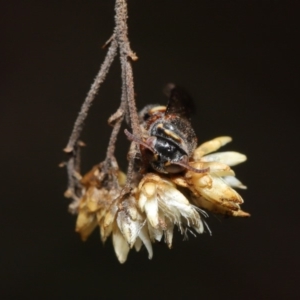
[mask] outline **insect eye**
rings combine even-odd
[[[143,117],[143,120],[146,121],[149,119],[150,115],[149,113],[145,113]]]

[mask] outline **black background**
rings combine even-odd
[[[299,36],[297,20],[297,1],[213,1],[129,0],[129,33],[133,50],[137,52],[139,60],[133,64],[138,108],[150,103],[166,103],[161,90],[166,82],[176,82],[186,87],[196,101],[198,110],[193,122],[200,142],[222,135],[231,135],[234,141],[225,147],[248,155],[247,162],[235,168],[238,176],[249,188],[241,193],[245,201],[243,209],[253,215],[248,219],[225,219],[211,215],[208,222],[213,233],[211,237],[207,234],[183,242],[181,236],[176,235],[172,251],[163,244],[154,244],[154,258],[149,262],[145,248],[139,254],[132,250],[125,265],[120,265],[115,256],[110,239],[103,247],[96,231],[85,244],[74,231],[75,217],[67,213],[68,200],[63,197],[67,180],[65,170],[56,167],[65,157],[61,150],[65,146],[81,104],[106,53],[101,47],[110,36],[114,25],[113,0],[81,1],[6,1],[1,7],[1,108],[0,112],[1,146],[1,190],[0,213],[1,242],[0,293],[3,299],[62,299],[163,298],[222,299],[296,299],[299,286],[299,203],[298,190],[299,156],[297,146],[299,142],[298,118],[299,114],[296,91],[299,80],[299,72],[296,68],[299,52],[296,47]],[[83,154],[83,170],[87,171],[92,165],[103,160],[110,131],[106,119],[117,109],[120,96],[120,67],[117,59],[92,108],[84,130],[83,139],[88,145]],[[122,168],[126,166],[125,154],[128,144],[123,134],[118,143],[118,154]]]

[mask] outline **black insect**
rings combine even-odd
[[[142,158],[142,162],[151,166],[156,171],[162,173],[179,173],[186,169],[203,174],[208,169],[196,169],[189,165],[189,160],[197,145],[197,138],[190,121],[190,116],[194,109],[194,105],[191,98],[183,88],[170,84],[166,87],[166,93],[169,98],[167,106],[150,105],[145,107],[140,113],[140,122],[143,133],[143,137],[138,137],[134,136],[125,129],[125,133],[130,140],[138,144]]]

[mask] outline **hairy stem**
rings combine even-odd
[[[68,184],[67,197],[71,197],[74,201],[71,205],[74,211],[77,209],[81,191],[79,163],[80,163],[80,145],[79,140],[83,127],[85,119],[101,85],[104,80],[117,53],[117,49],[119,48],[121,68],[122,72],[122,94],[120,107],[115,114],[110,117],[109,122],[113,127],[106,154],[106,158],[103,164],[103,173],[108,174],[115,166],[114,162],[116,162],[114,155],[115,150],[115,146],[120,129],[125,116],[129,117],[132,134],[136,136],[141,136],[141,132],[138,115],[135,102],[134,93],[134,85],[132,68],[130,59],[134,61],[138,59],[136,55],[131,49],[128,37],[127,18],[127,5],[126,0],[116,0],[115,7],[115,26],[113,34],[109,40],[105,43],[104,47],[110,44],[107,54],[82,106],[73,128],[72,132],[67,145],[64,151],[69,154],[69,158],[67,162],[67,169],[69,182]],[[121,193],[120,197],[123,197],[130,189],[134,173],[134,156],[130,154],[128,158],[129,162],[127,173],[127,181],[124,188]],[[137,146],[136,151],[140,151]],[[134,144],[132,147],[136,147]]]
[[[73,203],[69,206],[69,210],[72,214],[77,213],[77,209],[80,201],[81,196],[81,187],[82,189],[80,182],[81,177],[80,172],[80,153],[81,149],[80,148],[85,145],[83,143],[79,141],[74,145],[72,153],[69,153],[70,156],[66,164],[68,177],[68,188],[66,192],[65,191],[65,195],[67,198],[71,198],[73,199]]]
[[[112,39],[111,43],[104,61],[100,68],[99,72],[96,77],[92,85],[82,106],[78,116],[76,120],[70,137],[67,145],[64,151],[68,153],[72,152],[74,150],[74,146],[78,141],[83,128],[84,122],[88,114],[89,109],[91,106],[94,100],[103,81],[104,81],[112,63],[116,55],[118,45],[116,40]]]
[[[125,0],[116,0],[115,11],[116,12],[115,17],[115,33],[117,41],[119,46],[121,67],[122,71],[122,80],[123,84],[122,89],[123,94],[126,95],[127,102],[129,110],[129,114],[132,130],[134,135],[140,136],[141,131],[140,129],[138,116],[135,102],[134,93],[134,85],[132,68],[129,59],[130,58],[134,61],[138,59],[135,53],[130,49],[130,43],[128,38],[127,15],[127,4]]]

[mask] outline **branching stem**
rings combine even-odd
[[[76,120],[70,137],[67,145],[64,151],[68,153],[72,152],[74,150],[74,146],[78,141],[82,131],[84,122],[88,114],[89,109],[91,106],[94,100],[103,81],[104,81],[112,63],[117,53],[118,46],[117,42],[114,38],[111,43],[104,61],[100,68],[99,72],[96,77],[92,85],[82,106],[78,116]]]
[[[126,0],[116,0],[115,7],[115,27],[112,35],[109,40],[105,43],[104,47],[110,44],[109,48],[103,63],[89,91],[76,120],[70,137],[67,145],[64,151],[69,154],[69,158],[66,164],[67,168],[69,182],[67,192],[69,197],[73,198],[74,202],[74,210],[78,204],[80,193],[80,184],[79,180],[80,172],[79,168],[80,156],[80,147],[79,140],[83,127],[85,119],[103,81],[104,81],[119,48],[120,59],[122,74],[122,92],[120,108],[117,111],[109,120],[113,128],[108,146],[105,160],[103,164],[104,172],[108,172],[115,160],[114,154],[116,141],[123,121],[125,116],[129,117],[132,134],[136,136],[140,136],[141,132],[138,115],[135,102],[134,93],[134,83],[131,62],[138,59],[135,53],[131,50],[128,36],[127,17],[127,5]],[[129,155],[129,164],[127,174],[127,182],[121,194],[123,195],[129,191],[133,176],[134,158]]]
[[[134,93],[134,85],[132,68],[129,59],[130,58],[134,61],[138,59],[135,53],[131,50],[128,36],[127,17],[128,19],[127,10],[127,4],[125,0],[116,0],[115,11],[115,24],[116,22],[115,32],[116,38],[119,46],[121,67],[122,71],[122,80],[123,84],[122,89],[122,94],[126,95],[130,118],[131,125],[134,135],[140,136],[140,129],[138,116],[135,102]]]

